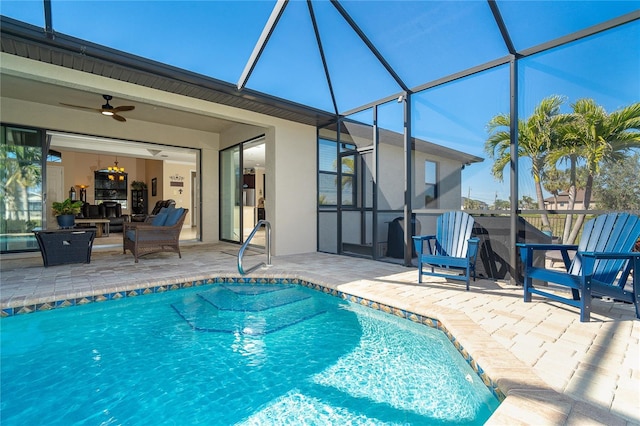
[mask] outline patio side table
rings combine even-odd
[[[33,231],[38,242],[45,267],[56,265],[75,263],[90,263],[93,242],[96,234],[96,228],[87,228],[82,230],[74,229],[44,230]]]

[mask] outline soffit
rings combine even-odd
[[[75,105],[98,108],[105,102],[100,93],[92,93],[63,86],[6,74],[2,74],[0,81],[0,91],[3,97],[59,107],[61,102]],[[120,114],[128,120],[136,120],[169,125],[196,130],[215,133],[221,133],[237,123],[229,120],[196,114],[191,112],[168,108],[137,101],[133,102],[120,98],[114,98],[110,103],[114,106],[127,105],[131,104],[135,105],[135,110]],[[69,108],[70,111],[84,111],[79,109]]]
[[[246,89],[240,92],[234,85],[187,71],[63,35],[57,35],[53,40],[46,37],[41,29],[6,17],[2,17],[1,28],[1,46],[2,52],[38,61],[68,68],[150,88],[271,116],[313,126],[325,125],[335,117],[331,114]]]

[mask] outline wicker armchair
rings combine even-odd
[[[127,249],[134,255],[135,263],[138,263],[139,257],[153,253],[169,251],[178,253],[180,258],[179,238],[181,230],[189,209],[170,209],[164,214],[167,214],[171,224],[167,226],[161,219],[161,214],[155,217],[150,217],[146,222],[125,222],[123,232],[123,254],[125,254]]]

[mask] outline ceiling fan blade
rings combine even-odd
[[[110,115],[116,120],[122,122],[126,122],[126,119],[123,117],[116,114],[120,112],[130,111],[136,108],[130,105],[125,105],[118,107],[114,107],[109,104],[109,100],[113,98],[108,95],[102,95],[107,102],[100,108],[96,108],[77,105],[72,104],[60,103],[61,105],[73,108],[88,110],[98,112],[105,115]]]
[[[103,109],[76,105],[63,103],[60,103],[60,105],[80,109],[84,109],[88,110],[101,112],[102,110]]]
[[[135,106],[129,106],[125,105],[125,106],[114,107],[112,111],[117,113],[119,112],[130,111],[135,109]]]

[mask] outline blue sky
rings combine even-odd
[[[237,82],[276,1],[52,1],[54,30],[60,32],[233,83]],[[423,1],[344,1],[345,8],[410,88],[506,55],[506,50],[485,1],[468,0],[443,2]],[[552,94],[566,95],[569,104],[582,97],[591,97],[609,112],[640,100],[640,22],[636,22],[603,34],[523,60],[520,64],[520,116],[525,119],[541,99]],[[484,158],[483,146],[487,136],[485,125],[493,115],[509,111],[508,70],[503,67],[474,78],[443,86],[415,98],[414,135]],[[246,87],[329,111],[333,108],[316,45],[306,2],[291,0]],[[399,87],[327,1],[313,3],[339,109],[342,112],[399,92]],[[640,1],[498,1],[498,5],[517,49],[525,49],[615,17],[640,9]],[[490,162],[487,158],[484,163],[465,169],[463,176],[463,196],[471,189],[472,196],[487,202],[508,198],[508,181],[499,185],[489,174]],[[42,2],[38,0],[16,1],[4,0],[0,3],[0,12],[4,15],[40,26],[44,23]],[[533,195],[533,185],[521,170],[520,194]]]

